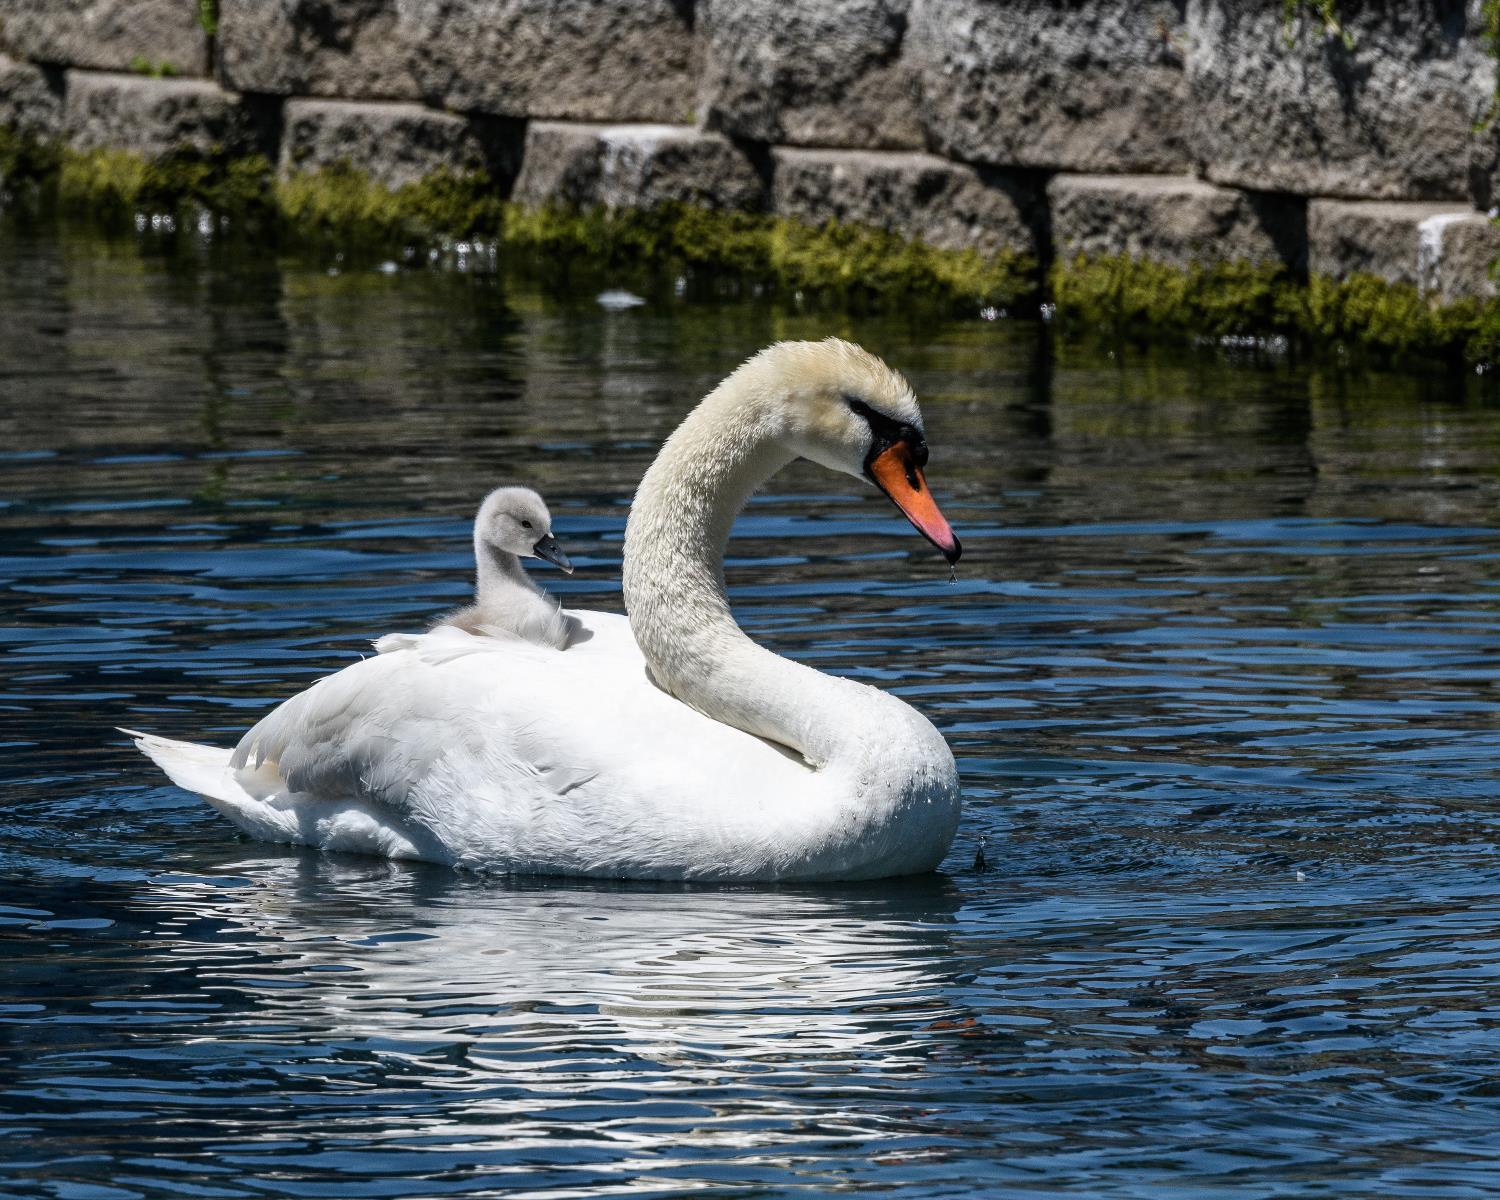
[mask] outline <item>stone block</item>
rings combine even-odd
[[[877,227],[944,249],[974,249],[987,254],[1008,250],[1037,255],[1040,198],[1029,181],[1002,172],[953,162],[923,153],[793,149],[774,149],[771,212],[816,227],[831,219]]]
[[[1048,183],[1053,243],[1057,259],[1066,261],[1080,255],[1126,255],[1182,268],[1239,261],[1303,269],[1306,261],[1305,215],[1298,200],[1217,187],[1192,177],[1057,175]]]
[[[1477,125],[1472,138],[1468,168],[1469,197],[1475,208],[1485,210],[1500,207],[1500,106],[1495,112]]]
[[[207,36],[200,24],[198,0],[0,0],[0,44],[14,56],[54,65],[105,70],[129,71],[142,62],[186,75],[206,75],[209,65]]]
[[[1081,172],[1183,172],[1191,169],[1182,38],[1184,0],[1078,4],[1073,0],[912,0],[903,55],[916,81],[930,148],[961,159],[995,165]]]
[[[1424,292],[1446,302],[1464,299],[1495,300],[1500,294],[1492,269],[1500,258],[1500,229],[1487,214],[1472,212],[1431,218],[1422,229],[1420,283]]]
[[[268,131],[258,106],[205,80],[153,79],[137,75],[68,71],[66,77],[64,124],[68,142],[80,149],[103,148],[129,150],[154,159],[185,150],[208,156],[266,152]]]
[[[1344,26],[1329,31],[1305,4],[1289,24],[1280,0],[1191,0],[1188,10],[1187,74],[1193,102],[1193,144],[1208,179],[1222,184],[1345,198],[1392,199],[1466,199],[1477,123],[1494,95],[1494,63],[1481,41],[1477,3],[1466,12],[1463,0],[1377,0],[1339,7]]]
[[[682,203],[711,209],[756,211],[765,208],[766,184],[746,153],[722,135],[683,126],[635,125],[611,126],[574,126],[538,121],[528,128],[524,157],[513,195],[519,202],[533,206],[562,203],[584,208],[649,209],[667,203]]]
[[[1434,202],[1354,201],[1315,199],[1308,203],[1308,271],[1340,280],[1358,273],[1375,275],[1389,282],[1417,286],[1421,281],[1420,257],[1424,230],[1431,231],[1434,219],[1469,216],[1472,210],[1460,202]]]
[[[700,106],[707,124],[731,135],[768,143],[873,149],[922,148],[923,132],[916,109],[913,81],[901,56],[909,0],[702,0],[697,11],[697,28],[706,48]]]
[[[420,99],[439,107],[505,116],[605,121],[630,120],[687,120],[694,108],[700,55],[685,5],[669,0],[344,0],[221,0],[219,72],[227,86],[250,91],[365,99]]]
[[[412,70],[424,98],[451,108],[484,111],[504,116],[587,121],[691,121],[695,106],[701,54],[691,26],[690,5],[675,0],[403,0],[406,36],[412,48]]]
[[[60,73],[47,71],[35,64],[18,62],[0,55],[0,127],[36,139],[49,140],[59,136],[63,126],[63,91]]]
[[[556,205],[584,208],[597,204],[603,155],[601,136],[605,127],[597,125],[537,121],[528,123],[521,164],[512,195],[515,201],[529,207]]]
[[[398,0],[220,0],[216,72],[227,88],[273,94],[380,99],[418,99],[420,94],[411,71]]]
[[[520,148],[520,125],[491,118],[466,118],[406,102],[358,102],[334,100],[291,100],[284,107],[279,168],[283,174],[347,165],[392,190],[439,172],[467,173],[484,170],[504,188],[514,176]]]

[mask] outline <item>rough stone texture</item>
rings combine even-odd
[[[37,139],[53,139],[61,133],[63,125],[63,91],[60,73],[49,72],[33,64],[16,62],[0,54],[0,127]]]
[[[1048,184],[1054,252],[1059,261],[1085,254],[1093,256],[1123,254],[1181,268],[1237,261],[1284,265],[1300,271],[1306,263],[1305,219],[1298,201],[1216,187],[1191,177],[1057,175]]]
[[[357,102],[333,100],[294,100],[285,104],[280,160],[282,174],[343,164],[353,167],[391,190],[441,171],[464,173],[484,170],[504,186],[514,175],[519,156],[520,136],[518,127],[508,122],[462,117],[403,102]]]
[[[1439,202],[1352,201],[1316,199],[1308,203],[1308,269],[1312,273],[1339,279],[1358,273],[1375,275],[1389,282],[1417,286],[1421,281],[1422,232],[1434,218],[1469,216],[1471,211],[1463,203]]]
[[[1494,66],[1479,38],[1478,0],[1438,0],[1368,0],[1362,5],[1341,4],[1353,48],[1306,13],[1288,27],[1279,0],[1190,0],[1188,15],[1189,51],[1187,72],[1193,98],[1194,144],[1209,180],[1241,186],[1347,198],[1461,199],[1468,195],[1470,162],[1476,140],[1473,128],[1494,94]]]
[[[1491,300],[1500,294],[1490,268],[1500,259],[1500,230],[1485,213],[1470,213],[1465,215],[1432,220],[1424,230],[1420,283],[1424,291],[1446,301],[1468,298]]]
[[[693,115],[701,57],[690,23],[691,6],[681,0],[420,0],[404,0],[404,15],[414,51],[412,68],[424,97],[452,108],[481,110],[505,116],[593,121],[690,121]]]
[[[150,158],[160,158],[175,151],[190,150],[203,155],[265,153],[267,132],[258,107],[206,80],[150,79],[136,75],[68,71],[66,77],[64,122],[67,139],[79,149],[106,148],[130,150]]]
[[[219,71],[226,86],[252,91],[373,99],[422,99],[441,107],[515,117],[591,120],[687,120],[694,109],[699,58],[686,4],[665,0],[353,0],[221,0]]]
[[[1182,30],[1184,0],[1144,0],[1131,4],[1082,4],[1075,0],[912,0],[904,54],[917,82],[930,147],[953,157],[996,165],[1082,171],[1187,171],[1193,164],[1188,140]]]
[[[220,0],[217,73],[226,87],[276,94],[345,97],[364,99],[417,99],[420,93],[409,69],[406,46],[399,26],[398,0]]]
[[[975,249],[988,254],[1008,250],[1037,255],[1040,199],[1030,182],[1001,172],[957,163],[922,153],[787,149],[773,151],[772,212],[816,227],[830,219],[884,228],[943,249]]]
[[[531,122],[527,128],[520,172],[516,179],[511,199],[530,207],[542,207],[552,204],[583,208],[597,203],[603,155],[601,137],[605,126],[554,122]]]
[[[530,206],[558,203],[586,207],[651,209],[665,203],[678,202],[719,210],[759,210],[765,208],[766,185],[747,155],[724,136],[687,127],[650,125],[578,126],[535,121],[528,129],[522,166],[512,197]]]
[[[923,147],[923,131],[916,112],[913,81],[900,57],[909,0],[700,0],[696,24],[706,46],[700,108],[709,126],[736,136],[769,143],[875,149]]]
[[[208,72],[208,38],[199,23],[198,0],[0,0],[0,44],[14,56],[51,64],[107,70],[129,70],[141,59],[155,67],[167,66],[181,74],[202,76]]]

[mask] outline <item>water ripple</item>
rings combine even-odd
[[[770,1195],[892,1189],[919,1196],[1490,1196],[1500,1175],[1497,809],[1500,417],[1478,394],[1415,375],[1342,375],[1201,354],[1107,358],[1022,325],[798,315],[693,295],[617,314],[498,275],[326,270],[148,234],[124,243],[0,222],[0,374],[7,392],[0,514],[0,773],[0,1191],[21,1198]],[[831,333],[853,335],[907,368],[924,398],[936,486],[967,547],[956,581],[876,495],[798,465],[747,509],[730,548],[731,597],[746,628],[782,653],[890,688],[931,713],[955,746],[968,800],[960,836],[940,877],[837,889],[726,889],[485,881],[443,870],[254,846],[152,772],[113,730],[120,724],[227,743],[287,692],[367,652],[372,634],[420,625],[468,589],[467,513],[491,485],[519,478],[545,492],[579,573],[544,581],[570,603],[614,608],[627,499],[654,446],[724,368],[768,340]]]

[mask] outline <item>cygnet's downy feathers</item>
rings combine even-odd
[[[532,643],[566,650],[576,631],[577,622],[531,580],[519,560],[530,557],[545,559],[571,574],[572,566],[552,535],[550,512],[537,492],[524,487],[504,487],[491,492],[483,501],[475,521],[474,538],[477,572],[475,603],[439,618],[432,627],[453,626],[475,634],[515,636]]]

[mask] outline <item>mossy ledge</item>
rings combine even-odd
[[[682,205],[665,205],[646,211],[579,211],[562,208],[509,209],[502,243],[540,263],[579,260],[616,268],[644,262],[672,270],[719,271],[764,283],[779,291],[828,293],[867,305],[917,299],[958,308],[989,305],[1008,308],[1032,308],[1039,302],[1040,278],[1035,260],[1021,254],[982,255],[974,251],[941,250],[876,228],[830,222],[817,228],[759,214],[714,211]]]
[[[985,257],[973,251],[943,251],[878,229],[832,223],[817,229],[759,214],[720,211],[669,203],[646,210],[527,209],[501,200],[484,173],[437,174],[393,190],[379,186],[355,170],[339,167],[294,175],[275,184],[276,209],[291,238],[311,236],[356,247],[418,246],[442,239],[492,239],[509,255],[547,273],[578,263],[608,270],[645,268],[666,274],[689,270],[723,273],[788,291],[807,290],[866,300],[919,298],[954,305],[1034,306],[1040,288],[1035,260],[1014,254]]]
[[[407,256],[458,238],[491,241],[512,260],[552,274],[578,266],[589,270],[716,273],[783,292],[816,292],[867,308],[919,302],[966,313],[985,306],[1025,313],[1050,299],[1060,328],[1126,338],[1282,336],[1313,352],[1342,349],[1386,358],[1430,358],[1477,363],[1500,362],[1500,302],[1459,301],[1439,306],[1412,288],[1370,276],[1302,281],[1277,268],[1242,263],[1185,269],[1124,257],[1081,257],[1055,262],[1044,277],[1030,256],[938,249],[880,229],[833,223],[814,228],[768,215],[666,205],[646,211],[527,209],[506,202],[484,173],[439,173],[391,190],[344,165],[278,179],[267,158],[180,154],[152,162],[128,151],[57,149],[0,129],[0,185],[12,193],[28,188],[53,193],[59,208],[120,224],[142,211],[209,211],[273,236],[284,245],[330,246],[357,253]]]
[[[1464,300],[1439,305],[1409,285],[1393,284],[1372,275],[1354,275],[1342,281],[1316,276],[1302,282],[1281,268],[1240,263],[1183,269],[1121,256],[1079,257],[1053,264],[1048,280],[1058,319],[1064,328],[1089,329],[1124,338],[1160,338],[1164,333],[1216,338],[1281,336],[1312,351],[1360,351],[1395,360],[1422,358],[1478,363],[1500,362],[1500,302]]]
[[[719,272],[778,290],[820,292],[869,303],[923,300],[957,308],[984,305],[1025,309],[1039,303],[1040,271],[1030,256],[936,249],[877,228],[832,223],[817,229],[762,214],[714,211],[672,203],[644,211],[525,209],[504,200],[484,172],[436,173],[392,190],[345,165],[278,177],[264,157],[227,158],[181,153],[154,162],[122,150],[53,150],[0,131],[0,169],[12,187],[23,181],[55,191],[58,208],[119,225],[141,211],[206,210],[258,229],[270,229],[286,245],[311,244],[357,253],[407,256],[455,239],[487,240],[543,271],[563,270],[571,263],[607,269]]]

